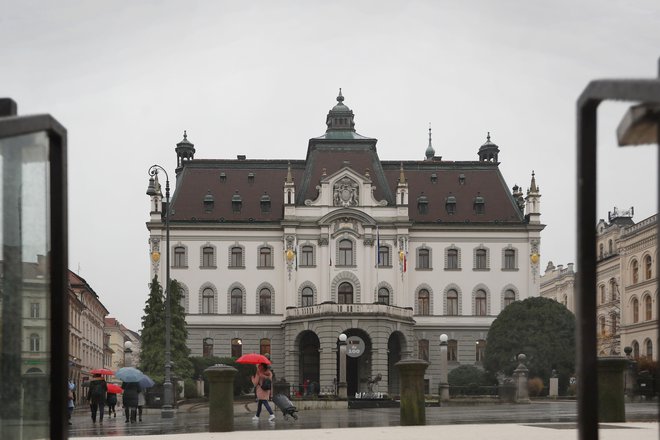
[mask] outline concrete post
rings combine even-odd
[[[553,398],[557,398],[558,396],[558,378],[556,377],[552,377],[550,378],[549,389],[549,397]]]
[[[518,355],[519,366],[513,371],[513,377],[516,388],[515,403],[523,403],[527,404],[530,403],[528,387],[528,370],[524,363],[526,359],[526,355],[522,354]]]
[[[400,422],[402,426],[415,425],[425,425],[425,405],[424,382],[424,373],[430,363],[417,359],[405,359],[396,363],[395,366],[399,371],[401,390],[400,395],[401,399],[400,404]]]
[[[439,387],[439,394],[440,404],[449,402],[450,397],[449,393],[448,374],[448,362],[447,358],[448,342],[448,336],[445,334],[441,334],[440,339],[440,373],[439,378],[440,382]]]
[[[340,373],[339,380],[337,386],[337,394],[339,399],[347,399],[347,393],[346,370],[346,344],[347,336],[343,333],[339,335],[339,359]]]
[[[615,356],[598,358],[598,386],[599,422],[625,422],[624,376],[624,372],[629,361],[623,357]]]
[[[209,380],[209,432],[220,432],[233,431],[234,426],[233,393],[234,378],[237,371],[235,368],[222,364],[217,364],[204,370]]]

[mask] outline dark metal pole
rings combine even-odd
[[[153,196],[157,194],[157,190],[154,186],[153,176],[157,176],[159,170],[163,171],[166,177],[166,195],[165,218],[166,240],[166,273],[165,296],[165,373],[163,387],[163,404],[161,408],[161,418],[170,418],[174,417],[173,400],[173,388],[171,378],[171,316],[170,293],[170,230],[169,226],[170,208],[170,187],[168,174],[162,166],[155,164],[150,167],[149,174],[151,177],[147,194]]]

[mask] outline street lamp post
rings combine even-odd
[[[147,191],[147,195],[154,196],[158,194],[158,190],[155,186],[155,181],[160,170],[166,175],[166,199],[165,218],[166,240],[166,274],[165,297],[165,376],[163,386],[163,404],[161,410],[161,418],[170,418],[174,417],[173,401],[173,389],[171,379],[171,318],[170,295],[170,231],[169,227],[170,207],[170,194],[169,177],[165,169],[161,165],[154,164],[149,169],[149,173],[150,177]]]
[[[124,346],[124,367],[131,367],[132,365],[132,342],[130,341],[125,341]]]
[[[440,402],[448,402],[449,400],[448,370],[448,361],[447,357],[448,343],[448,336],[445,334],[440,334],[440,382],[439,386],[440,396]]]
[[[337,385],[337,392],[338,398],[343,399],[347,399],[346,367],[346,347],[347,335],[342,332],[339,336],[339,381]]]

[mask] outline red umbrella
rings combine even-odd
[[[108,384],[107,385],[107,393],[120,394],[124,391],[119,385],[110,383]]]
[[[271,362],[266,356],[259,354],[255,353],[251,353],[242,356],[237,359],[235,363],[246,364],[271,364]]]
[[[91,374],[110,375],[114,375],[114,372],[108,369],[104,368],[100,368],[98,369],[94,369],[90,371]]]

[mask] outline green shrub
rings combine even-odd
[[[462,365],[450,371],[448,375],[448,382],[450,386],[476,387],[490,385],[489,381],[487,380],[485,372],[481,369],[477,367],[469,365]]]
[[[185,398],[192,398],[199,397],[198,395],[196,383],[194,380],[190,379],[185,379],[184,384],[184,394]]]

